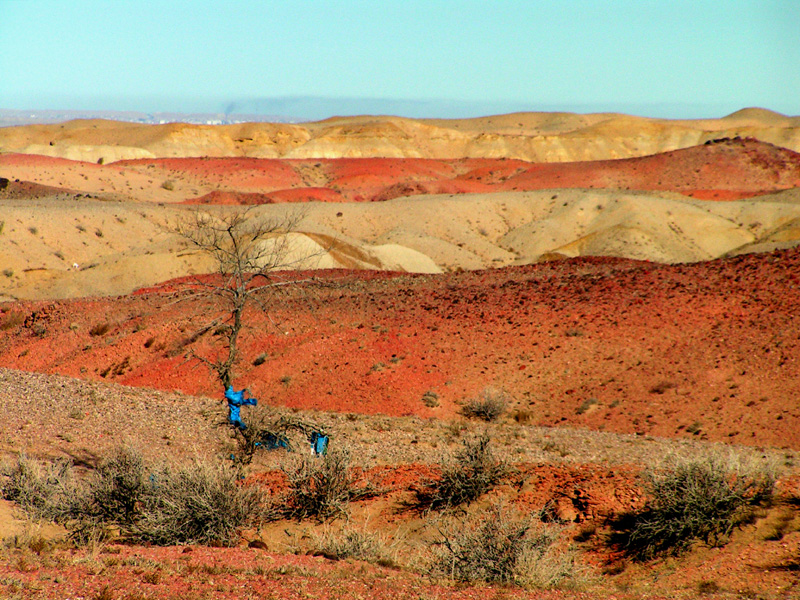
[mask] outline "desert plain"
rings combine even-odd
[[[229,463],[232,441],[221,384],[196,356],[213,356],[220,346],[212,325],[221,308],[195,292],[216,277],[217,264],[178,233],[179,224],[192,215],[244,215],[247,220],[294,224],[280,242],[288,251],[282,293],[247,313],[233,384],[248,388],[261,407],[323,423],[334,448],[347,448],[358,471],[373,478],[380,492],[349,504],[349,517],[324,521],[284,519],[241,532],[232,547],[135,545],[111,538],[75,548],[62,527],[30,518],[11,501],[0,500],[0,596],[12,598],[475,598],[794,598],[800,589],[800,118],[749,108],[722,118],[679,122],[614,114],[524,113],[465,120],[420,120],[392,117],[349,117],[302,124],[160,125],[91,121],[0,128],[0,455],[10,462],[23,455],[44,460],[67,458],[89,474],[122,443],[147,459]],[[410,500],[465,441],[486,434],[510,469],[500,484],[468,508],[470,516],[498,504],[532,514],[546,508],[574,562],[576,576],[550,589],[455,582],[428,572],[426,555],[442,516],[408,508]],[[648,499],[640,474],[674,457],[689,459],[717,453],[768,463],[775,473],[775,495],[718,545],[696,542],[683,554],[637,562],[609,542],[614,517],[640,508]],[[375,563],[319,551],[321,541],[354,527],[382,541],[392,558]],[[265,486],[277,498],[287,485],[282,473],[298,456],[282,451],[259,451],[245,472],[245,484]],[[464,406],[488,397],[502,399],[503,412],[489,423],[465,416]]]

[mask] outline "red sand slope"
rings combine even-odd
[[[255,328],[244,340],[245,357],[236,380],[266,402],[291,406],[355,412],[448,417],[462,401],[489,387],[504,389],[514,401],[512,409],[529,412],[533,423],[576,426],[663,436],[684,436],[800,449],[800,249],[688,265],[668,266],[613,259],[593,258],[490,271],[428,276],[406,276],[368,272],[327,272],[321,278],[329,284],[307,297],[294,290],[271,315],[279,330],[256,311],[248,318]],[[200,329],[214,311],[193,301],[176,302],[176,282],[128,297],[6,305],[0,320],[0,365],[4,366],[221,397],[220,390],[203,366],[184,359],[186,351],[208,352],[214,334]],[[441,406],[430,408],[421,401],[428,390],[437,392]],[[253,360],[262,354],[265,362],[255,367]]]

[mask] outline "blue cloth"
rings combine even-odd
[[[244,405],[257,405],[257,400],[254,398],[245,398],[244,395],[246,390],[234,391],[230,385],[225,391],[225,397],[228,403],[229,413],[228,419],[229,423],[242,430],[246,429],[246,425],[242,421],[240,415],[240,407]]]
[[[329,437],[318,432],[315,431],[311,433],[310,440],[312,449],[316,455],[326,455]]]
[[[289,444],[285,437],[270,433],[266,433],[262,438],[261,442],[257,442],[256,446],[261,446],[268,450],[284,449],[288,451],[292,451]]]

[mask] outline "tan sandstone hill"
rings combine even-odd
[[[277,158],[399,157],[440,158],[468,157],[487,158],[507,157],[536,162],[557,162],[625,158],[652,154],[700,144],[721,137],[748,137],[800,151],[800,117],[788,117],[762,109],[746,109],[720,119],[684,120],[653,119],[614,114],[524,113],[463,120],[417,120],[408,118],[375,116],[334,118],[312,123],[290,124],[252,123],[218,126],[179,124],[147,125],[99,120],[78,120],[60,124],[0,128],[0,151],[45,155],[94,162],[136,158],[202,156],[239,156]]]

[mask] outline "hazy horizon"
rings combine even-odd
[[[261,98],[197,102],[190,99],[158,99],[149,101],[138,99],[88,99],[66,103],[62,105],[37,103],[29,106],[0,106],[0,110],[21,112],[57,112],[85,114],[106,113],[154,115],[166,114],[185,115],[214,115],[234,119],[241,116],[269,118],[293,122],[316,121],[338,116],[376,115],[426,119],[449,119],[472,118],[521,112],[560,112],[581,114],[600,113],[616,113],[644,117],[670,119],[693,119],[720,118],[746,108],[759,108],[790,116],[798,116],[767,106],[737,106],[730,104],[709,105],[675,104],[662,103],[617,105],[607,104],[558,105],[504,102],[470,102],[450,100],[359,98],[336,98],[297,96],[280,98]]]
[[[389,0],[379,3],[362,0],[245,0],[224,7],[208,0],[152,0],[148,2],[85,0],[0,0],[0,108],[19,110],[58,110],[210,113],[274,113],[301,120],[356,114],[394,114],[412,117],[457,118],[522,111],[615,112],[661,118],[715,118],[748,107],[759,107],[789,115],[800,115],[800,48],[796,33],[800,25],[800,4],[794,0],[674,0],[670,2],[573,0],[558,3],[516,0],[489,3],[478,0]]]

